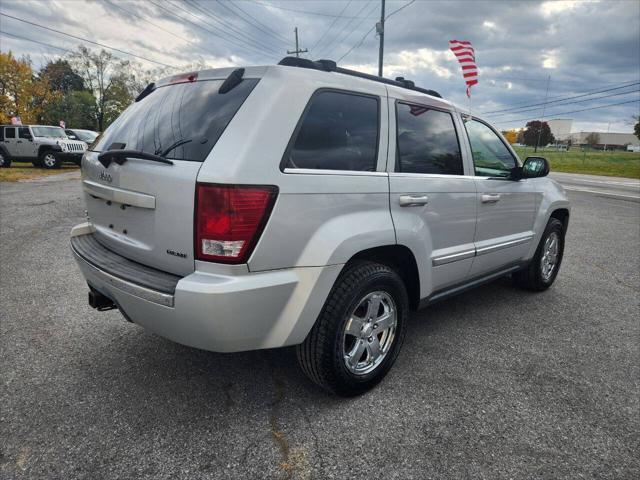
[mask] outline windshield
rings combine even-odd
[[[62,138],[66,138],[66,135],[63,129],[59,127],[31,127],[33,132],[34,136],[39,137],[47,137]]]
[[[258,82],[258,79],[245,79],[233,89],[223,94],[217,93],[223,80],[211,80],[183,83],[159,87],[139,101],[129,106],[90,148],[95,151],[103,151],[117,149],[135,150],[157,155],[162,155],[172,159],[203,162],[235,114]]]

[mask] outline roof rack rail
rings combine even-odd
[[[396,86],[423,93],[439,98],[443,98],[439,93],[433,90],[417,87],[413,81],[407,80],[402,77],[398,77],[394,80],[344,68],[338,67],[335,61],[324,59],[313,61],[308,59],[288,56],[283,58],[278,65],[299,67],[329,72],[335,72]]]

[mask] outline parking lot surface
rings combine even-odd
[[[603,196],[591,192],[569,191],[573,205],[564,263],[554,287],[540,295],[519,291],[504,279],[412,315],[402,354],[386,379],[372,392],[354,399],[334,398],[317,389],[298,370],[291,349],[222,355],[184,347],[145,332],[115,311],[100,313],[87,306],[87,289],[68,249],[70,227],[84,220],[79,180],[68,175],[30,182],[0,185],[0,425],[0,479],[172,479],[477,478],[640,478],[640,306],[640,204],[631,198]]]

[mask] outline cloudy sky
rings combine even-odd
[[[640,1],[466,1],[388,0],[386,5],[385,76],[411,78],[419,85],[439,91],[445,97],[468,106],[464,83],[454,56],[447,50],[449,39],[468,40],[474,44],[481,82],[473,89],[471,108],[501,128],[517,127],[541,115],[549,77],[549,103],[544,118],[574,118],[574,130],[603,130],[632,131],[632,117],[639,115],[640,63]],[[211,67],[221,66],[277,63],[294,44],[294,27],[298,26],[301,46],[309,50],[305,57],[339,59],[339,65],[372,73],[377,72],[378,44],[374,26],[380,15],[380,0],[314,0],[302,1],[242,0],[232,1],[190,0],[0,0],[0,50],[29,55],[36,67],[53,58],[66,55],[81,43],[94,48],[100,47],[32,24],[36,24],[117,49],[113,54],[136,61],[149,68],[167,65],[177,68],[200,61]],[[592,108],[612,104],[621,104],[597,109]]]

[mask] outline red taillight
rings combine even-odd
[[[191,72],[187,73],[175,75],[169,79],[167,85],[172,85],[182,83],[186,83],[195,82],[198,77],[198,72]]]
[[[277,195],[277,187],[265,186],[227,186],[207,184],[198,184],[196,194],[195,237],[195,259],[227,263],[243,263],[247,260],[265,225]]]

